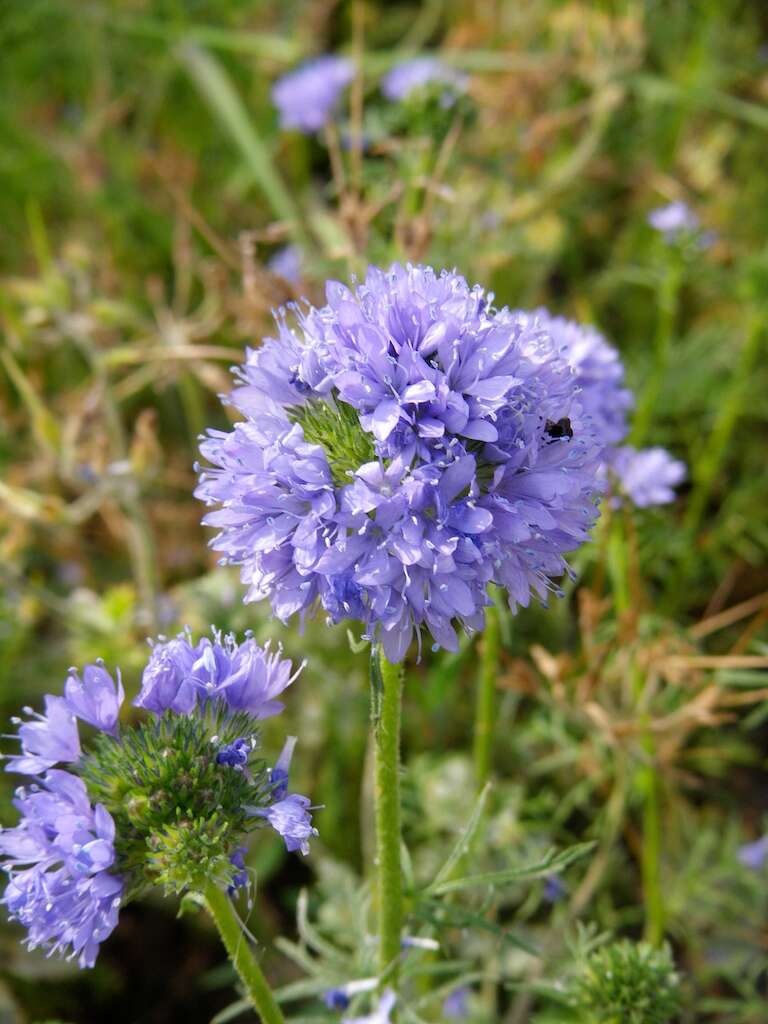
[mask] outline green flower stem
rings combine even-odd
[[[486,608],[485,628],[480,643],[480,667],[477,687],[473,750],[473,756],[476,780],[481,787],[487,782],[491,771],[495,720],[495,693],[501,645],[501,632],[499,611],[495,602]]]
[[[235,912],[228,894],[213,883],[209,883],[203,893],[207,907],[215,922],[228,954],[242,982],[253,1005],[259,1014],[263,1024],[285,1024],[285,1019],[265,978],[250,948],[249,943]]]
[[[378,873],[379,953],[380,975],[386,973],[389,984],[395,983],[401,944],[403,891],[401,861],[400,748],[402,681],[401,667],[388,662],[382,651],[379,656],[381,691],[377,709],[374,703],[375,783],[375,806]]]
[[[682,268],[678,261],[671,259],[660,282],[658,292],[658,314],[653,365],[645,386],[640,395],[634,417],[630,440],[637,447],[642,447],[648,433],[666,371],[677,317],[680,290],[682,283]]]
[[[664,935],[665,916],[661,880],[661,831],[659,789],[659,781],[655,764],[655,743],[651,732],[648,728],[643,738],[643,747],[650,763],[644,768],[641,778],[641,786],[643,795],[642,830],[642,861],[643,891],[645,906],[645,940],[654,946],[660,946]]]

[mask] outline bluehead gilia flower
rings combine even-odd
[[[442,1008],[444,1018],[454,1020],[459,1020],[464,1019],[468,1016],[469,1010],[469,988],[463,985],[456,988],[445,998]]]
[[[465,91],[467,86],[467,77],[433,56],[421,56],[397,64],[382,78],[381,91],[386,98],[395,102],[403,101],[419,90],[434,84],[445,87],[441,95],[441,103],[445,106],[451,106],[455,101],[457,95]]]
[[[683,201],[674,201],[662,207],[657,208],[650,212],[647,219],[650,226],[663,235],[666,241],[674,242],[683,234],[690,234],[697,231],[700,225],[699,219],[695,212]]]
[[[639,450],[622,444],[629,432],[629,417],[634,401],[631,391],[625,387],[623,363],[617,350],[595,328],[561,317],[553,316],[543,308],[530,315],[536,324],[551,335],[559,353],[572,369],[580,389],[579,399],[584,413],[603,446],[602,471],[611,477],[623,497],[641,508],[674,501],[674,488],[686,477],[686,466],[659,447]]]
[[[228,562],[240,565],[247,601],[267,598],[282,621],[321,605],[331,620],[361,619],[367,636],[381,640],[390,661],[402,660],[414,635],[426,629],[439,647],[457,649],[456,625],[470,631],[482,628],[489,582],[507,589],[512,607],[529,604],[532,593],[545,600],[567,568],[564,555],[584,542],[595,519],[603,438],[581,403],[577,378],[548,333],[531,318],[492,306],[492,297],[454,272],[396,264],[387,271],[370,268],[364,281],[351,289],[330,281],[324,308],[292,307],[296,325],[289,326],[287,310],[277,316],[278,337],[249,352],[230,402],[246,417],[230,432],[210,431],[200,447],[206,462],[196,494],[213,508],[204,521],[219,531],[212,544]]]
[[[283,707],[274,699],[295,677],[290,662],[247,639],[243,642],[216,634],[195,644],[189,633],[154,645],[137,704],[154,712],[150,721],[120,730],[117,723],[124,696],[118,672],[116,683],[101,662],[86,667],[81,676],[71,668],[63,697],[45,696],[45,714],[15,720],[22,752],[9,757],[7,769],[29,777],[14,801],[22,817],[17,827],[0,829],[0,856],[9,880],[0,903],[27,929],[28,946],[75,957],[82,967],[93,966],[100,944],[116,926],[119,906],[155,884],[175,894],[216,882],[231,892],[248,883],[242,840],[264,816],[282,834],[289,849],[307,852],[309,837],[315,835],[307,798],[287,795],[288,767],[295,740],[291,737],[272,775],[258,756],[258,721]],[[95,739],[82,748],[77,719],[95,728]]]
[[[344,89],[354,77],[354,66],[348,59],[331,55],[324,55],[306,62],[282,77],[273,85],[272,98],[278,111],[281,129],[296,129],[305,134],[312,134],[322,129],[332,116]]]
[[[301,250],[296,244],[290,244],[277,251],[267,263],[267,267],[271,272],[292,284],[296,284],[300,281],[302,274],[302,265],[303,259]]]
[[[249,634],[241,644],[232,634],[223,635],[214,630],[212,639],[204,637],[195,644],[188,632],[169,640],[162,639],[153,645],[151,656],[142,676],[142,688],[135,705],[159,714],[169,709],[179,713],[190,713],[196,705],[221,698],[232,711],[242,711],[257,719],[269,718],[283,710],[284,705],[276,699],[296,678],[304,666],[292,673],[291,662],[281,657],[281,649],[271,652],[269,642],[261,648]]]
[[[0,855],[9,878],[1,903],[6,907],[9,916],[27,928],[27,945],[31,949],[40,947],[76,958],[81,967],[93,967],[100,943],[114,930],[125,887],[122,878],[111,870],[115,863],[115,826],[113,818],[101,804],[92,805],[82,780],[66,771],[50,769],[36,782],[17,790],[14,803],[22,816],[19,826],[0,830]]]
[[[768,858],[768,835],[765,835],[754,841],[740,846],[737,852],[737,856],[740,863],[746,867],[754,871],[760,871]]]
[[[627,444],[617,449],[611,459],[610,466],[619,484],[621,494],[626,497],[635,505],[640,508],[672,502],[675,498],[674,488],[686,478],[686,467],[684,463],[673,458],[664,448],[656,447],[638,450]]]
[[[312,820],[310,800],[303,796],[288,793],[288,785],[290,765],[297,738],[290,735],[287,740],[273,770],[270,774],[270,781],[272,801],[266,808],[254,808],[254,815],[265,819],[283,838],[288,852],[299,851],[306,856],[309,852],[309,839],[318,835],[317,829],[312,826]]]

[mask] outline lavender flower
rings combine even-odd
[[[284,247],[277,251],[268,262],[267,267],[274,274],[293,284],[297,284],[301,278],[303,257],[300,249],[295,243]]]
[[[752,842],[741,845],[738,850],[737,855],[739,862],[746,867],[754,871],[761,870],[768,856],[768,834]]]
[[[662,234],[665,240],[670,243],[675,242],[684,234],[692,234],[697,231],[700,225],[699,218],[684,201],[675,201],[667,205],[653,210],[648,216],[648,222],[651,227]]]
[[[507,589],[512,607],[529,604],[532,592],[545,601],[553,579],[568,570],[563,556],[587,539],[594,521],[604,440],[581,402],[577,379],[550,335],[529,317],[492,307],[491,296],[456,273],[396,264],[386,272],[370,267],[364,282],[350,289],[337,282],[328,283],[326,307],[295,309],[298,329],[288,327],[285,310],[277,316],[279,338],[249,352],[230,400],[246,418],[229,433],[210,431],[200,450],[212,468],[202,469],[196,495],[216,509],[204,521],[220,531],[212,543],[226,562],[240,564],[248,601],[268,598],[281,621],[321,604],[331,620],[362,619],[367,636],[381,640],[388,660],[401,661],[415,633],[427,628],[438,646],[457,650],[456,624],[470,631],[482,628],[489,582]]]
[[[281,658],[281,649],[270,653],[268,642],[262,649],[250,635],[240,644],[232,634],[222,635],[214,630],[212,640],[206,637],[194,644],[189,633],[184,633],[172,640],[156,643],[142,677],[142,689],[134,704],[160,714],[169,709],[182,714],[189,714],[197,704],[216,699],[224,700],[232,711],[244,711],[261,720],[279,713],[285,705],[274,699],[297,677],[303,665],[293,675],[291,661]]]
[[[124,699],[124,692],[119,671],[117,671],[117,684],[103,666],[103,661],[99,660],[96,664],[85,666],[82,680],[73,667],[65,684],[65,700],[68,707],[77,717],[104,732],[115,734],[121,705]]]
[[[545,877],[543,892],[543,898],[547,903],[552,904],[558,902],[566,896],[568,892],[566,885],[558,875],[552,874]]]
[[[620,443],[628,433],[627,415],[633,404],[633,394],[624,387],[624,367],[618,352],[596,328],[558,316],[554,316],[544,309],[539,309],[532,315],[540,327],[551,336],[561,356],[573,370],[581,390],[580,399],[585,415],[591,418],[596,432],[606,447]]]
[[[31,721],[16,720],[23,752],[10,758],[9,769],[36,777],[15,794],[21,820],[15,828],[0,829],[0,859],[10,879],[0,902],[27,930],[27,944],[76,957],[81,966],[93,966],[100,944],[115,927],[122,901],[156,885],[173,894],[199,890],[213,881],[231,892],[248,883],[241,840],[252,831],[254,812],[265,818],[284,836],[289,849],[307,851],[309,837],[315,835],[307,798],[287,794],[288,769],[296,738],[290,737],[271,776],[262,760],[249,758],[258,745],[258,720],[282,708],[273,698],[292,682],[291,664],[247,638],[242,644],[217,634],[194,645],[189,633],[154,648],[144,678],[143,701],[158,717],[118,732],[117,724],[123,692],[118,671],[116,684],[100,661],[85,668],[82,678],[71,668],[63,697],[46,695],[44,716],[25,709]],[[90,750],[81,748],[77,716],[101,732]],[[57,763],[72,765],[71,772],[56,768]]]
[[[109,871],[115,863],[115,827],[113,819],[102,805],[92,806],[83,781],[65,771],[51,768],[39,782],[18,790],[14,803],[23,816],[16,828],[0,830],[0,851],[9,880],[2,900],[11,918],[20,922],[27,930],[27,944],[30,949],[42,947],[52,952],[77,957],[80,967],[93,967],[100,944],[115,928],[123,892],[123,880]]]
[[[400,63],[391,69],[382,80],[381,87],[382,92],[387,99],[397,102],[405,100],[417,91],[435,83],[446,87],[441,96],[441,104],[446,107],[453,105],[456,95],[465,91],[467,84],[467,77],[434,57],[422,56]]]
[[[59,763],[74,763],[80,758],[81,750],[76,719],[66,698],[48,695],[45,699],[45,714],[41,715],[28,708],[23,710],[34,719],[27,722],[17,719],[13,720],[14,724],[19,724],[18,736],[22,749],[21,755],[9,757],[5,770],[23,774],[36,775]]]
[[[286,849],[290,852],[300,851],[306,856],[309,852],[309,838],[319,835],[317,829],[312,826],[310,799],[296,794],[291,794],[272,804],[267,808],[257,808],[254,813],[267,820],[274,830],[284,838]]]
[[[287,793],[290,764],[297,739],[289,736],[270,776],[273,801],[267,808],[250,808],[251,813],[266,820],[283,838],[288,852],[300,850],[305,856],[309,853],[309,839],[319,833],[312,825],[311,807],[309,799],[303,796]]]
[[[675,459],[664,448],[656,447],[638,450],[630,446],[622,446],[614,452],[611,459],[611,468],[617,479],[621,490],[636,506],[641,508],[672,502],[675,497],[673,488],[683,481],[686,475],[685,463]]]
[[[229,894],[232,895],[240,888],[247,888],[249,884],[249,877],[245,862],[245,856],[247,852],[247,847],[237,847],[230,856],[230,863],[237,869],[232,878],[232,882],[228,887]]]
[[[468,1008],[469,990],[466,986],[459,986],[450,993],[444,1000],[442,1009],[444,1017],[448,1019],[463,1019],[467,1017],[469,1012]]]
[[[354,77],[354,66],[348,59],[329,55],[325,55],[307,62],[278,80],[272,88],[272,97],[279,114],[281,129],[295,129],[305,134],[311,134],[321,130],[329,120],[343,90]]]
[[[397,1000],[396,995],[393,990],[387,988],[382,994],[377,1005],[374,1009],[372,1013],[363,1017],[347,1018],[343,1018],[342,1024],[390,1024],[391,1020],[391,1014]]]

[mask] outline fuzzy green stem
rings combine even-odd
[[[402,684],[401,667],[388,661],[382,651],[379,655],[381,689],[378,704],[374,699],[375,785],[376,836],[378,873],[379,959],[380,974],[386,973],[390,985],[396,980],[397,962],[400,954],[403,911],[403,894],[401,860],[400,745]]]
[[[250,948],[249,943],[235,912],[228,894],[213,883],[209,883],[203,893],[207,907],[216,924],[229,957],[239,976],[253,1005],[259,1014],[263,1024],[285,1024],[285,1019],[265,978]]]
[[[499,613],[497,605],[493,603],[486,608],[485,628],[480,644],[480,666],[477,689],[473,749],[473,757],[476,781],[482,788],[488,780],[491,771],[495,720],[495,693],[501,643],[501,633]]]
[[[642,858],[643,890],[645,906],[645,938],[652,946],[659,946],[663,938],[665,913],[661,882],[661,830],[659,796],[659,782],[655,765],[652,760],[644,770],[642,780],[643,799]],[[643,745],[646,753],[651,760],[655,755],[653,738],[650,730],[645,733]]]
[[[637,404],[630,441],[637,447],[641,447],[648,433],[669,360],[669,355],[677,317],[679,294],[682,282],[682,268],[677,261],[670,263],[659,284],[658,297],[658,314],[653,365]]]

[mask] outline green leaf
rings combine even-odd
[[[552,851],[536,864],[523,867],[485,873],[447,881],[437,885],[433,883],[428,890],[430,895],[441,895],[465,889],[486,886],[496,886],[543,876],[560,871],[592,850],[596,845],[593,841],[574,845],[558,854]]]
[[[287,223],[295,240],[306,249],[311,245],[303,227],[301,215],[276,168],[269,150],[254,128],[243,103],[222,66],[215,58],[191,41],[185,41],[177,47],[178,56],[213,112],[219,119],[237,145],[248,169],[269,203],[276,217]]]
[[[459,837],[450,854],[426,891],[430,895],[435,889],[448,880],[456,867],[469,848],[476,834],[479,827],[491,787],[490,783],[485,784],[476,802],[469,820]]]

